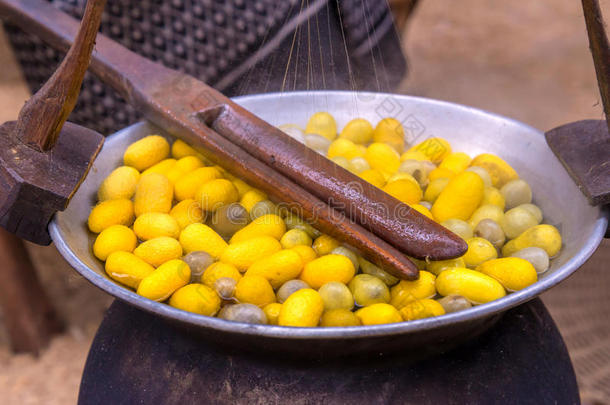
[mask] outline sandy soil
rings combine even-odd
[[[412,69],[404,87],[407,93],[457,102],[478,107],[518,119],[540,129],[549,129],[567,122],[588,118],[601,118],[602,114],[593,65],[589,51],[580,2],[560,0],[544,0],[533,2],[499,2],[491,0],[463,0],[455,3],[436,0],[423,0],[406,32],[405,42]],[[601,3],[610,13],[610,1],[606,0]]]
[[[406,32],[405,43],[411,66],[410,76],[402,85],[402,92],[469,104],[515,118],[541,129],[584,118],[601,118],[602,113],[579,2],[568,0],[542,0],[535,2],[500,2],[489,0],[463,0],[456,2],[437,0],[423,0]],[[91,340],[110,299],[82,279],[66,264],[53,247],[30,246],[44,284],[59,312],[68,325],[68,332],[54,339],[48,349],[38,358],[27,355],[13,355],[9,353],[0,315],[0,397],[4,404],[68,404],[76,401],[80,376]],[[578,305],[594,297],[598,309],[607,308],[610,300],[601,280],[610,260],[610,245],[606,242],[593,259],[573,277],[543,297],[565,336],[574,361],[584,399],[590,402],[610,403],[610,393],[604,393],[604,386],[610,384],[602,367],[591,367],[591,357],[598,356],[591,349],[607,343],[610,338],[607,330],[595,325],[608,323],[608,316],[600,312],[597,324],[583,322],[576,311]],[[0,74],[0,122],[15,118],[20,107],[28,95],[3,36],[0,32],[0,60],[4,64]],[[602,0],[603,7],[610,17],[610,0]]]

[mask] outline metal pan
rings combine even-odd
[[[65,211],[57,214],[50,225],[50,233],[58,250],[81,275],[106,292],[141,309],[154,313],[212,341],[236,347],[312,356],[338,356],[363,352],[386,352],[404,350],[419,354],[454,346],[489,328],[504,311],[532,299],[566,278],[582,265],[596,249],[604,235],[608,221],[608,212],[591,206],[546,144],[543,133],[520,122],[476,109],[446,102],[400,95],[327,91],[255,95],[236,98],[239,104],[273,125],[292,123],[304,126],[310,115],[319,110],[330,111],[336,118],[339,128],[355,117],[363,117],[374,123],[383,117],[392,116],[404,123],[409,143],[418,142],[430,136],[440,136],[449,140],[456,151],[464,151],[472,156],[485,152],[495,153],[507,160],[532,187],[535,201],[545,214],[544,222],[557,226],[562,234],[564,245],[559,255],[551,261],[551,267],[534,285],[495,301],[461,312],[411,322],[374,326],[331,328],[296,328],[236,323],[186,312],[144,298],[117,284],[105,275],[102,263],[93,256],[91,248],[93,236],[86,228],[86,218],[95,202],[97,189],[105,177],[121,163],[123,152],[130,143],[151,133],[163,133],[158,128],[144,122],[133,125],[108,137],[88,176]]]

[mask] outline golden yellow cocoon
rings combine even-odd
[[[298,245],[291,248],[290,249],[296,252],[300,256],[302,261],[304,265],[313,260],[317,257],[317,255],[315,251],[310,246],[302,245]]]
[[[385,185],[386,181],[384,176],[379,170],[373,169],[368,169],[361,172],[358,176],[370,183],[376,187],[381,188]]]
[[[364,151],[360,148],[353,142],[347,139],[342,138],[338,138],[331,143],[328,149],[327,153],[327,157],[331,159],[338,157],[343,157],[349,160],[357,157],[361,157],[364,155]]]
[[[216,281],[221,278],[231,278],[238,282],[243,277],[236,267],[230,264],[226,263],[219,262],[215,262],[208,267],[204,272],[202,276],[202,283],[209,287],[213,288]]]
[[[114,280],[134,289],[137,289],[141,281],[155,270],[154,267],[139,258],[132,253],[123,251],[117,251],[110,254],[106,259],[105,268],[106,273]]]
[[[130,226],[134,219],[134,210],[133,203],[127,199],[116,199],[103,201],[94,206],[88,218],[88,226],[91,232],[98,233],[113,225],[121,225]]]
[[[123,159],[125,165],[133,167],[138,171],[142,171],[152,166],[166,158],[169,154],[170,148],[169,144],[166,139],[158,135],[149,135],[131,144],[124,153]]]
[[[448,155],[442,160],[438,167],[438,168],[443,169],[448,169],[456,174],[460,173],[468,168],[472,160],[468,154],[461,152],[456,152]]]
[[[516,257],[507,257],[488,261],[479,265],[476,270],[488,275],[500,282],[508,291],[517,291],[529,286],[537,281],[537,272],[531,263],[524,259]]]
[[[393,197],[406,204],[416,204],[420,202],[424,194],[418,184],[406,179],[402,179],[400,180],[396,180],[388,183],[381,189]]]
[[[230,242],[232,243],[241,242],[250,239],[263,236],[269,236],[278,240],[283,236],[286,231],[286,226],[284,221],[280,216],[273,214],[266,214],[268,215],[263,215],[255,219],[243,228],[238,231],[231,237]]]
[[[189,283],[191,276],[191,272],[189,266],[181,260],[174,259],[166,262],[159,267],[141,281],[137,289],[138,294],[154,301],[161,302],[167,299],[177,290]]]
[[[290,295],[282,305],[278,319],[278,325],[282,326],[305,327],[314,327],[318,325],[324,309],[324,303],[318,292],[312,289],[305,288],[297,291]]]
[[[330,252],[341,245],[339,241],[327,234],[323,234],[314,240],[312,247],[318,256],[322,256],[330,254]]]
[[[168,158],[163,160],[147,169],[142,172],[141,175],[145,175],[153,173],[167,175],[170,169],[176,164],[177,160],[172,158]]]
[[[311,116],[306,126],[305,130],[306,134],[317,134],[322,136],[327,139],[332,141],[337,135],[337,130],[336,123],[332,115],[327,112],[317,112]]]
[[[249,303],[258,306],[262,308],[266,305],[276,301],[276,296],[268,280],[261,276],[255,275],[244,275],[238,282],[235,288],[234,297],[241,303]]]
[[[547,224],[542,224],[531,227],[522,233],[522,234],[505,244],[502,249],[503,256],[509,256],[522,249],[529,247],[538,247],[545,250],[550,258],[558,254],[561,248],[562,240],[560,233],[554,226]]]
[[[142,175],[136,189],[134,200],[134,210],[137,217],[144,213],[151,212],[169,213],[172,205],[173,197],[173,187],[167,178],[163,175],[156,173]]]
[[[190,173],[199,168],[202,168],[204,165],[202,160],[195,156],[187,156],[178,160],[174,166],[170,169],[165,174],[172,184],[174,184],[186,175]]]
[[[93,251],[95,256],[104,262],[110,254],[119,251],[132,252],[135,248],[137,244],[137,238],[133,231],[129,228],[123,225],[112,225],[101,232],[97,237],[93,245]]]
[[[268,196],[266,194],[259,190],[254,189],[250,189],[244,193],[240,200],[240,203],[249,213],[254,206],[259,202],[267,200]],[[236,183],[234,180],[234,186]]]
[[[197,191],[195,195],[195,200],[200,202],[201,206],[204,211],[213,212],[221,207],[238,201],[239,195],[237,190],[231,181],[224,179],[214,179],[202,185]]]
[[[181,229],[183,229],[187,226],[194,223],[199,223],[203,222],[204,216],[203,212],[199,203],[192,199],[187,199],[180,202],[173,207],[170,212],[169,215],[173,217],[176,221]]]
[[[397,120],[393,118],[385,118],[380,120],[373,132],[373,142],[381,142],[389,145],[399,153],[403,152],[405,144],[404,137],[404,129],[401,123]]]
[[[403,319],[398,310],[393,305],[382,303],[377,303],[357,310],[355,314],[360,320],[363,325],[375,325],[393,323],[402,322]]]
[[[267,318],[268,324],[271,325],[277,325],[282,306],[282,304],[278,303],[271,303],[264,306],[263,310]]]
[[[300,276],[300,278],[313,288],[317,289],[328,282],[335,281],[347,284],[354,277],[355,271],[354,266],[348,258],[342,255],[333,254],[329,254],[313,260],[306,264]]]
[[[475,173],[465,171],[453,178],[441,192],[432,207],[431,211],[435,219],[440,222],[453,218],[461,219],[465,221],[469,219],[477,208],[482,200],[484,188],[483,180]]]
[[[212,180],[222,178],[222,173],[215,167],[200,167],[186,174],[174,182],[174,191],[176,200],[181,201],[194,198],[197,192],[202,185]]]
[[[303,263],[298,253],[289,249],[285,249],[275,253],[267,257],[254,262],[246,271],[245,276],[252,275],[259,275],[264,277],[271,283],[272,287],[277,289],[285,282],[298,277],[303,267]]]
[[[428,159],[435,163],[439,163],[447,156],[452,152],[451,146],[448,141],[442,138],[437,137],[433,137],[425,140],[414,146],[409,149],[409,152],[418,151],[422,153],[428,157]]]
[[[276,252],[281,250],[281,245],[277,239],[269,236],[264,236],[233,243],[227,246],[220,258],[222,262],[233,264],[236,267],[241,271],[246,271],[252,264],[261,259],[269,256]]]
[[[169,214],[153,212],[149,212],[141,215],[136,219],[133,225],[133,230],[140,240],[146,241],[147,240],[162,236],[166,236],[177,239],[180,233],[180,227],[175,219]]]
[[[476,166],[484,168],[489,173],[494,187],[500,188],[508,182],[519,178],[517,172],[505,161],[496,155],[485,153],[477,156],[471,161],[471,166]]]
[[[183,141],[177,138],[172,145],[171,150],[172,155],[175,159],[179,159],[188,156],[199,156],[200,154],[192,147]]]
[[[421,300],[413,301],[401,309],[400,312],[401,315],[405,321],[409,321],[431,317],[439,316],[445,314],[445,311],[442,305],[436,301],[431,299],[423,299]]]
[[[362,325],[361,324],[360,320],[355,313],[349,310],[342,308],[338,308],[325,311],[322,316],[320,322],[320,326],[325,327],[337,327],[358,326]]]
[[[495,279],[478,271],[464,268],[451,268],[440,273],[436,280],[436,288],[439,294],[443,296],[452,295],[460,295],[464,297],[474,304],[482,304],[505,296],[506,292],[503,286]]]
[[[372,143],[368,147],[364,156],[372,169],[376,169],[386,173],[392,174],[396,172],[400,165],[400,156],[396,150],[390,146],[384,143]]]
[[[364,144],[368,143],[372,140],[373,136],[373,128],[371,124],[365,119],[361,118],[357,118],[348,122],[340,133],[339,137],[346,139],[358,144]]]
[[[215,291],[209,287],[198,283],[193,283],[180,288],[174,292],[169,301],[169,305],[182,310],[207,316],[214,316],[220,308],[221,301]]]
[[[134,251],[135,255],[155,267],[158,267],[164,263],[171,260],[181,258],[183,251],[182,247],[176,239],[165,236],[161,236],[141,243]]]
[[[114,199],[131,199],[134,193],[141,174],[135,168],[127,166],[121,166],[112,171],[106,178],[101,185],[98,191],[98,200],[102,201]]]
[[[186,254],[196,251],[203,251],[218,259],[223,253],[227,247],[227,244],[221,236],[208,226],[200,223],[194,223],[185,227],[181,232],[179,238],[180,243],[183,249]]]
[[[433,297],[436,293],[435,280],[436,282],[436,276],[430,272],[421,270],[419,273],[419,279],[412,281],[402,280],[390,289],[391,298],[390,303],[398,309],[400,309],[409,303],[413,301],[429,298]]]

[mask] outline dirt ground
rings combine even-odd
[[[489,0],[463,0],[459,1],[423,0],[406,30],[404,40],[410,64],[410,74],[401,87],[402,92],[453,101],[482,108],[518,119],[541,129],[548,129],[566,122],[588,118],[603,118],[579,2],[571,0],[541,0],[534,2],[501,2]],[[0,316],[0,395],[3,404],[70,404],[76,401],[80,379],[89,346],[110,299],[81,278],[66,264],[53,247],[30,246],[30,250],[48,292],[68,327],[68,332],[54,339],[47,350],[38,359],[28,355],[10,355]],[[610,243],[605,242],[591,261],[574,276],[543,297],[566,339],[576,369],[583,398],[587,403],[610,403],[608,364],[610,360],[609,308],[608,275],[610,256]],[[10,52],[4,35],[0,31],[0,59],[3,65],[0,75],[0,122],[15,118],[28,93]],[[602,0],[603,7],[610,19],[610,0]],[[593,316],[582,316],[589,308],[599,308]]]

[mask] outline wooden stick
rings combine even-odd
[[[53,335],[62,331],[63,327],[57,316],[38,279],[27,251],[22,241],[12,234],[0,228],[0,304],[10,339],[12,349],[16,352],[28,352],[37,354],[46,346]]]
[[[55,144],[63,125],[76,104],[84,76],[87,69],[106,0],[88,0],[81,26],[72,46],[60,66],[38,92],[29,99],[20,111],[15,135],[25,143],[40,151],[50,150]]]
[[[240,106],[218,94],[213,94],[223,107],[203,111],[202,115],[208,125],[226,138],[269,166],[274,168],[314,195],[341,211],[350,219],[358,223],[404,253],[419,259],[444,260],[460,256],[466,252],[467,246],[463,240],[432,220],[355,175],[258,118]]]
[[[605,112],[607,125],[610,133],[610,45],[606,32],[603,18],[598,0],[582,0],[583,10],[589,38],[590,48],[592,54],[597,76],[598,84]]]

